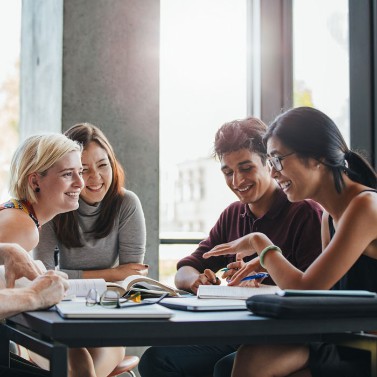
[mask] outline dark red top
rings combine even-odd
[[[215,272],[224,267],[229,263],[235,261],[235,255],[213,257],[203,260],[202,255],[217,245],[232,241],[252,232],[260,232],[266,234],[274,244],[280,247],[285,257],[295,266],[303,271],[308,267],[321,252],[321,227],[322,209],[315,201],[307,200],[293,203],[289,202],[285,194],[280,189],[270,209],[262,218],[255,218],[248,206],[238,201],[233,203],[223,211],[215,225],[211,230],[208,238],[202,241],[197,249],[190,255],[180,260],[177,265],[177,269],[184,266],[191,266],[201,272],[208,268]],[[268,277],[262,282],[266,284],[273,282]],[[245,258],[245,262],[251,259],[255,256]]]

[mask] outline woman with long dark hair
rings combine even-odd
[[[266,268],[277,285],[283,289],[359,289],[377,292],[377,180],[375,171],[362,156],[348,148],[339,130],[330,118],[318,110],[306,106],[289,110],[281,115],[271,124],[264,139],[267,146],[268,160],[272,175],[292,202],[307,199],[313,199],[322,205],[325,211],[322,226],[322,237],[323,251],[320,255],[305,272],[301,272],[284,258],[279,247],[275,246],[268,237],[261,233],[253,233],[230,243],[217,246],[205,255],[206,258],[218,255],[238,253],[242,256],[258,253],[260,265]],[[244,345],[238,350],[232,377],[275,377],[282,376],[302,377],[317,376],[325,377],[370,376],[369,354],[360,351],[340,347],[332,344],[312,343],[291,345]]]
[[[54,269],[56,265],[71,278],[102,278],[108,281],[121,281],[130,275],[139,274],[146,275],[148,271],[147,266],[143,264],[145,249],[146,232],[144,216],[140,201],[134,192],[124,189],[124,173],[107,138],[99,128],[89,123],[81,123],[75,125],[64,133],[67,137],[83,145],[82,159],[84,187],[80,194],[79,206],[77,210],[59,215],[42,227],[39,245],[34,251],[34,258],[42,260],[48,269]]]

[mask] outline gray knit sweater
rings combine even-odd
[[[143,263],[145,251],[146,235],[145,220],[140,201],[136,194],[128,190],[124,190],[125,193],[118,216],[115,220],[114,228],[107,237],[100,239],[94,239],[91,235],[83,232],[90,230],[98,217],[102,205],[90,206],[80,199],[78,212],[79,230],[84,246],[79,248],[68,248],[58,243],[51,221],[43,225],[40,231],[40,240],[38,246],[33,251],[33,257],[42,261],[45,265],[47,269],[54,269],[55,265],[54,258],[54,250],[57,244],[59,248],[59,268],[68,274],[69,278],[81,278],[82,270],[92,270],[105,269],[115,267],[120,264],[133,263]]]

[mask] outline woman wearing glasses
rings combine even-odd
[[[323,252],[305,272],[301,272],[289,263],[283,256],[280,249],[271,242],[268,237],[261,233],[253,233],[230,243],[217,246],[205,255],[206,258],[219,255],[238,253],[243,256],[258,253],[260,260],[260,264],[265,267],[279,287],[284,289],[363,289],[377,292],[377,190],[377,175],[366,160],[348,148],[340,132],[331,119],[321,112],[312,108],[302,107],[287,111],[278,117],[269,128],[264,138],[268,151],[271,173],[292,202],[307,199],[313,199],[322,205],[325,210],[322,229]],[[251,377],[288,376],[301,377],[312,376],[331,377],[364,376],[370,375],[368,353],[339,347],[331,344],[313,343],[298,345],[243,345],[238,351],[232,377]]]

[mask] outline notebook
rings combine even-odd
[[[202,298],[211,299],[221,298],[222,299],[242,299],[244,300],[250,297],[255,295],[266,294],[272,294],[281,290],[276,286],[270,286],[261,284],[260,287],[247,287],[237,286],[215,285],[200,285],[198,291],[198,297]]]
[[[158,304],[137,307],[125,308],[106,308],[99,305],[89,306],[88,307],[84,301],[62,301],[56,305],[56,309],[61,317],[71,319],[79,319],[110,318],[136,318],[140,319],[145,318],[169,318],[173,316],[173,312],[169,309]]]
[[[237,310],[247,310],[245,300],[236,300],[210,299],[202,299],[195,297],[188,297],[186,298],[166,298],[162,300],[160,304],[168,308],[172,309],[190,311],[214,311]]]

